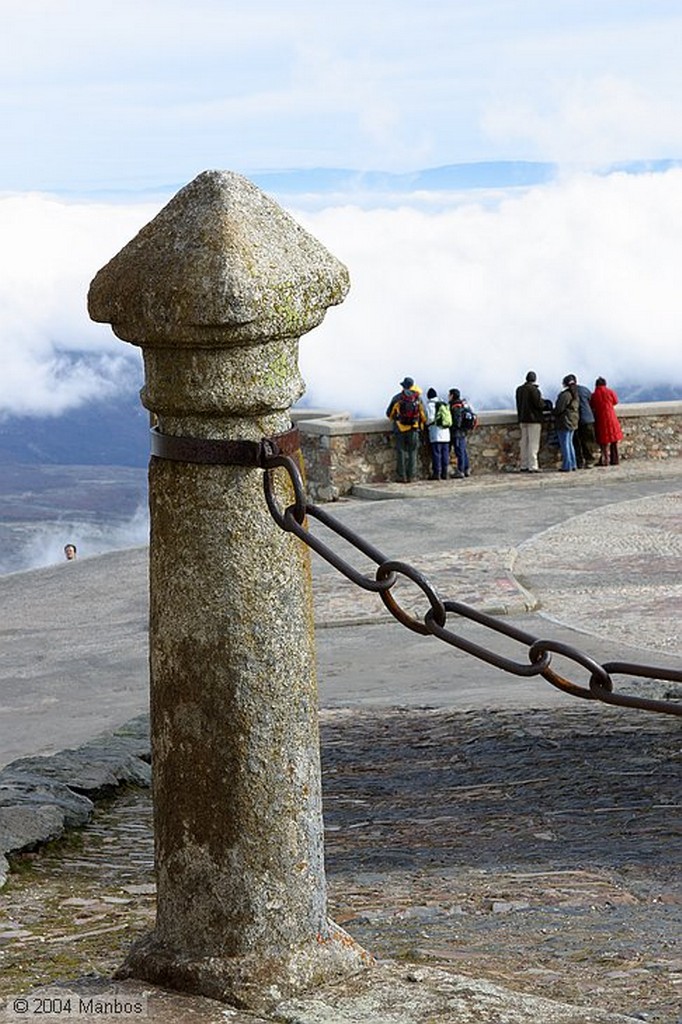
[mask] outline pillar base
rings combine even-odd
[[[168,947],[152,932],[134,944],[124,962],[114,975],[118,979],[136,978],[162,987],[218,1000],[238,1008],[264,1013],[272,1010],[277,1004],[317,987],[347,978],[372,966],[375,960],[344,930],[330,922],[327,937],[319,936],[307,945],[288,950],[281,956],[256,952],[236,957],[206,956],[195,957]]]

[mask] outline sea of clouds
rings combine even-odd
[[[290,213],[350,268],[351,290],[343,305],[329,310],[323,324],[301,340],[300,363],[307,385],[306,404],[372,416],[382,416],[388,399],[405,373],[442,392],[456,385],[480,408],[509,407],[514,389],[529,368],[535,369],[544,392],[553,398],[565,373],[573,372],[588,384],[601,374],[617,389],[620,383],[682,385],[682,304],[679,300],[679,269],[682,264],[682,169],[650,174],[572,174],[548,184],[515,191],[373,197],[309,197],[285,202]],[[108,327],[90,322],[85,302],[90,279],[170,198],[95,202],[42,194],[0,195],[0,358],[0,415],[53,414],[125,387],[141,372],[138,350],[116,339]]]

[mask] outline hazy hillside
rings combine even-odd
[[[147,466],[149,447],[149,415],[141,405],[138,393],[134,391],[113,401],[88,404],[55,417],[9,417],[0,423],[0,465],[24,464],[31,465],[114,465],[132,467]]]

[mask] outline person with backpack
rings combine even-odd
[[[470,464],[467,443],[467,437],[477,424],[477,418],[473,410],[466,400],[461,398],[460,390],[452,387],[449,391],[449,404],[451,412],[452,424],[450,429],[451,443],[456,459],[456,468],[453,474],[454,479],[460,479],[470,476]]]
[[[452,419],[449,403],[439,398],[435,388],[429,388],[427,392],[427,420],[431,452],[432,470],[431,480],[447,480],[448,476],[450,445],[450,430]]]
[[[405,377],[401,383],[402,390],[392,398],[391,403],[387,409],[387,416],[392,422],[396,441],[397,457],[397,481],[405,483],[415,480],[417,473],[417,459],[422,429],[426,424],[426,417],[421,398],[421,390],[415,384],[413,378]]]

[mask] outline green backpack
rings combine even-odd
[[[434,419],[434,424],[440,428],[448,428],[452,426],[452,417],[450,408],[448,403],[443,401],[437,400]]]

